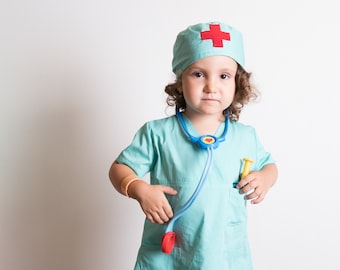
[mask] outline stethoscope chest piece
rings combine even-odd
[[[161,244],[162,246],[162,252],[166,254],[170,254],[172,251],[175,245],[176,239],[176,233],[171,231],[169,232],[168,232],[163,235]]]
[[[218,139],[215,136],[211,135],[206,135],[199,137],[199,140],[197,142],[198,146],[202,149],[212,148],[215,149],[218,147],[219,143]]]

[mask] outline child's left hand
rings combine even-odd
[[[251,200],[251,204],[257,204],[263,201],[267,193],[276,181],[277,177],[277,169],[275,164],[267,164],[262,170],[258,171],[252,171],[238,183],[236,187],[240,189],[240,194],[246,194],[245,197],[246,200]]]

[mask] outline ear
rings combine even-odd
[[[183,91],[182,81],[179,81],[177,87],[177,89],[181,94]]]

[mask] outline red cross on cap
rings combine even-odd
[[[219,24],[210,24],[209,26],[210,30],[201,32],[201,38],[202,40],[206,40],[211,39],[213,43],[213,47],[223,47],[223,40],[227,40],[230,41],[230,33],[226,32],[222,32]]]

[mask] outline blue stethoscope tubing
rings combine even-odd
[[[213,149],[211,148],[207,148],[208,156],[204,169],[199,182],[194,192],[187,202],[178,210],[170,221],[167,225],[165,232],[166,233],[172,231],[173,231],[174,224],[176,221],[178,219],[184,214],[193,203],[195,201],[203,186],[206,181],[207,177],[212,166],[213,156]]]
[[[190,141],[198,145],[199,148],[204,149],[212,148],[215,149],[219,146],[219,143],[225,141],[225,138],[228,131],[229,122],[229,118],[227,115],[226,117],[224,130],[221,136],[218,138],[212,135],[204,135],[199,137],[195,137],[190,134],[187,128],[182,115],[178,109],[176,109],[176,115],[178,120],[180,124],[180,126],[183,132]],[[214,143],[209,143],[205,142],[206,137],[207,138],[212,139]]]
[[[225,126],[223,134],[218,138],[212,135],[207,135],[196,137],[190,135],[180,111],[176,107],[176,115],[180,125],[183,132],[189,140],[197,145],[201,149],[207,150],[208,155],[201,177],[197,186],[194,192],[187,202],[177,211],[173,217],[169,222],[166,227],[165,232],[162,239],[162,251],[167,254],[171,253],[174,246],[176,235],[173,231],[174,224],[190,207],[196,199],[200,192],[204,184],[211,169],[213,161],[213,150],[219,146],[219,143],[224,141],[228,130],[229,118],[227,115],[225,122]]]

